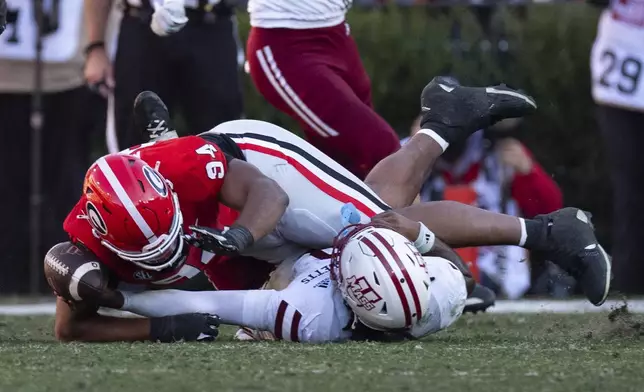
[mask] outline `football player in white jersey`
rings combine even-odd
[[[285,261],[280,268],[288,270],[288,285],[282,291],[268,290],[191,292],[175,290],[152,291],[141,293],[124,293],[121,309],[149,317],[159,317],[190,313],[218,314],[222,323],[268,331],[280,340],[317,343],[353,340],[385,340],[407,338],[420,338],[446,328],[457,320],[462,313],[468,292],[473,286],[473,279],[460,259],[453,253],[441,256],[421,255],[410,239],[390,229],[372,225],[352,226],[335,241],[334,248],[307,253],[293,261]],[[418,223],[407,221],[410,226],[418,228]]]

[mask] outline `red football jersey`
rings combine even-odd
[[[237,212],[219,203],[219,194],[228,168],[226,158],[217,146],[197,136],[188,136],[170,140],[148,143],[130,148],[121,153],[136,156],[160,172],[162,176],[173,184],[183,216],[183,229],[186,234],[190,232],[189,225],[198,225],[222,229],[223,223],[228,224],[238,216]],[[85,199],[83,195],[64,221],[64,228],[74,242],[80,242],[95,254],[100,261],[122,282],[150,286],[160,286],[180,283],[197,275],[200,271],[204,271],[215,287],[219,289],[245,289],[256,288],[265,280],[270,269],[267,263],[245,257],[231,258],[223,257],[189,246],[187,260],[178,268],[159,272],[144,270],[129,262],[120,258],[103,246],[98,238],[94,236],[89,221],[80,217],[85,215]]]

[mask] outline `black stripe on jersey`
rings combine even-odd
[[[244,154],[234,141],[226,134],[206,133],[197,135],[200,137],[210,143],[212,143],[219,147],[226,155],[238,159],[246,161]]]
[[[384,211],[390,210],[391,208],[373,194],[357,183],[331,168],[298,146],[275,138],[270,136],[252,133],[235,134],[227,133],[224,135],[226,135],[234,140],[235,138],[240,139],[246,138],[251,139],[255,139],[275,144],[282,148],[293,152],[301,156],[325,173],[339,182],[351,188],[369,200]]]

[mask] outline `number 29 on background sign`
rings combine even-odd
[[[602,51],[599,60],[602,65],[599,82],[602,87],[609,89],[614,89],[625,95],[633,95],[638,91],[642,72],[642,61],[636,57],[625,54],[621,56],[611,49],[607,48]]]

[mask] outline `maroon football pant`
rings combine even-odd
[[[254,84],[267,101],[283,112],[296,119],[303,127],[308,140],[314,145],[362,179],[380,160],[399,149],[399,139],[388,123],[375,112],[372,107],[370,81],[361,62],[355,43],[348,33],[348,26],[343,23],[334,27],[304,30],[252,28],[247,46],[247,55]]]

